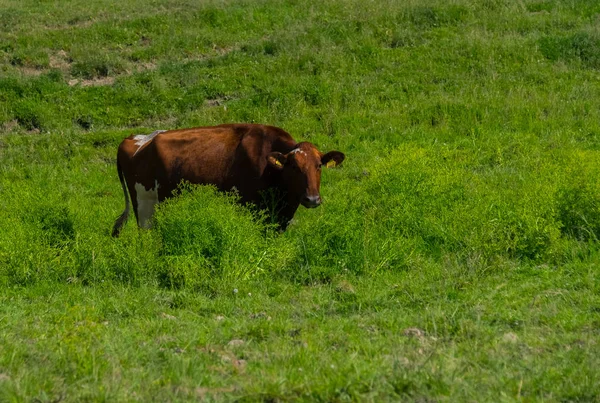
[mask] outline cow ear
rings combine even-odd
[[[334,167],[341,164],[344,160],[346,156],[342,153],[338,151],[331,151],[321,157],[321,164],[326,166],[327,168]]]
[[[273,167],[280,170],[283,169],[284,166],[286,162],[287,158],[285,155],[279,152],[272,152],[268,154],[267,159],[268,163]]]

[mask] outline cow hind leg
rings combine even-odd
[[[137,206],[137,210],[138,227],[145,229],[150,229],[152,226],[152,216],[154,212],[155,205],[159,203],[158,196],[158,191],[159,185],[157,181],[155,181],[155,186],[147,191],[145,186],[140,183],[136,183],[135,186]]]
[[[129,206],[127,206],[123,213],[117,218],[113,227],[112,234],[113,237],[118,237],[124,224],[125,224],[128,219],[129,213]]]
[[[113,237],[118,237],[124,224],[125,224],[128,219],[130,211],[130,204],[129,197],[122,170],[120,165],[117,161],[117,166],[118,174],[122,187],[124,195],[125,201],[125,208],[122,214],[117,218],[113,227],[112,234]]]

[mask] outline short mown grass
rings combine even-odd
[[[188,400],[307,401],[595,401],[599,399],[600,259],[600,60],[598,56],[600,4],[583,0],[459,1],[258,1],[27,1],[0,0],[0,287],[0,401],[184,401]],[[321,208],[300,210],[285,234],[274,231],[268,215],[239,205],[235,194],[220,194],[210,187],[183,185],[179,196],[160,206],[151,231],[138,230],[131,221],[116,240],[109,233],[124,204],[114,161],[120,140],[133,133],[226,122],[256,122],[282,126],[298,140],[312,141],[323,151],[338,149],[347,155],[343,166],[323,171]]]

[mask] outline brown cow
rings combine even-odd
[[[154,132],[148,135],[133,135],[125,139],[119,146],[117,157],[117,167],[125,198],[125,210],[115,222],[112,235],[118,236],[130,213],[129,193],[139,227],[150,228],[155,205],[172,195],[182,180],[195,184],[212,184],[222,191],[237,190],[242,203],[254,204],[261,209],[271,207],[276,213],[277,224],[284,231],[300,204],[311,209],[321,204],[320,192],[321,166],[334,166],[344,161],[345,155],[337,150],[323,154],[310,142],[297,143],[288,133],[277,127],[252,124],[229,124],[217,126]],[[267,203],[266,190],[271,190],[274,197],[274,206]]]

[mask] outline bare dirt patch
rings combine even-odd
[[[54,54],[49,54],[49,66],[52,68],[58,69],[64,72],[68,72],[70,69],[72,61],[65,50],[61,50]]]
[[[0,131],[3,132],[11,132],[18,128],[19,126],[19,124],[17,120],[15,119],[13,120],[2,123],[2,125],[0,127]]]
[[[421,339],[426,336],[424,330],[417,328],[408,328],[403,331],[403,335],[409,337],[414,337],[420,339]]]
[[[24,75],[26,76],[35,77],[39,76],[44,73],[45,70],[32,67],[24,66],[23,67],[19,67],[19,71]]]
[[[225,99],[209,99],[205,101],[205,105],[211,107],[221,106],[223,104],[224,100]]]
[[[225,103],[233,99],[233,97],[229,96],[223,96],[225,97],[220,97],[216,98],[208,99],[204,101],[205,106],[210,107],[216,107],[223,106],[225,109],[226,107]]]
[[[71,60],[65,50],[61,50],[56,53],[49,53],[49,63],[47,67],[40,66],[22,65],[17,65],[14,67],[24,75],[30,77],[37,77],[47,72],[48,71],[48,67],[52,69],[57,69],[64,73],[68,73],[70,69],[71,65]]]
[[[70,56],[67,51],[61,49],[56,52],[49,53],[49,62],[47,67],[18,66],[17,69],[24,75],[32,77],[36,77],[45,73],[50,69],[55,69],[59,70],[63,73],[64,77],[68,79],[67,84],[72,87],[79,85],[82,87],[89,87],[113,85],[117,77],[122,76],[127,76],[138,73],[157,70],[159,66],[153,62],[139,62],[129,66],[123,73],[112,76],[107,76],[97,77],[89,79],[75,78],[71,75],[73,60]],[[202,60],[212,57],[225,55],[237,49],[236,47],[227,47],[223,48],[215,45],[212,51],[216,54],[212,54],[191,55],[180,62],[190,62]],[[222,106],[231,98],[225,97],[207,100],[205,104],[210,107]],[[149,43],[150,39],[143,37],[144,41]]]
[[[148,71],[153,71],[157,69],[158,67],[155,63],[151,62],[138,62],[140,63],[136,63],[132,69],[127,69],[125,73],[126,73],[126,75]]]
[[[225,55],[239,49],[239,47],[237,46],[220,47],[215,44],[213,46],[213,50],[220,55]]]
[[[83,87],[101,86],[112,85],[115,81],[115,77],[100,77],[102,78],[86,79],[72,79],[68,81],[68,85],[71,86],[81,85]]]

